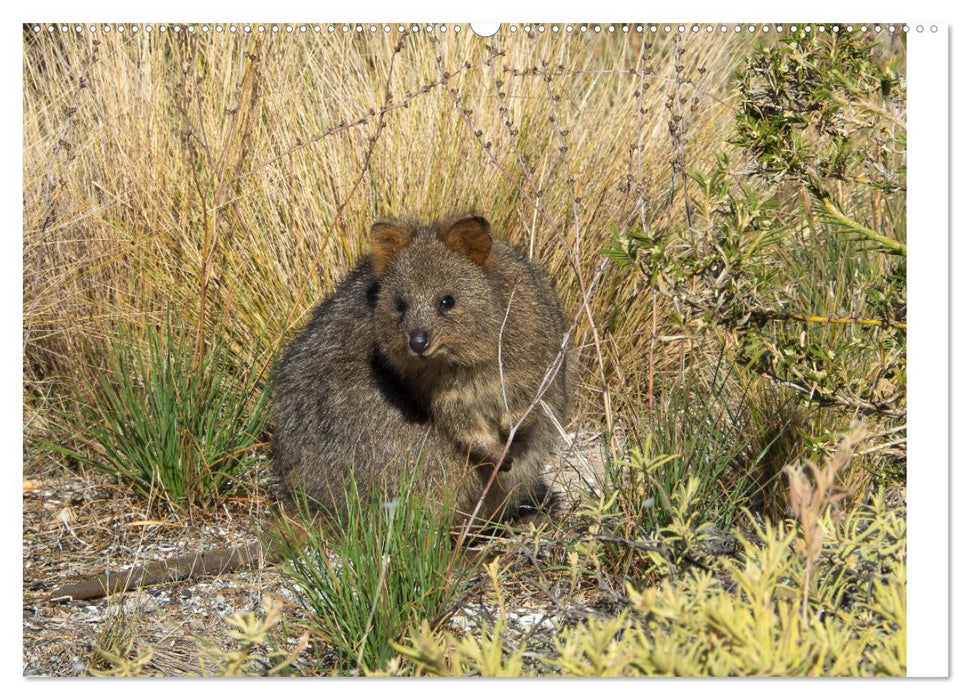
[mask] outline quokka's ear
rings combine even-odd
[[[453,222],[440,232],[439,239],[450,249],[466,257],[475,264],[485,269],[489,268],[491,261],[492,240],[488,221],[480,216],[467,216]]]
[[[402,229],[398,224],[388,222],[376,222],[371,229],[371,243],[372,263],[376,274],[380,277],[384,276],[396,256],[412,239],[412,233]]]

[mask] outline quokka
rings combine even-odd
[[[543,474],[571,408],[568,334],[560,304],[547,274],[512,246],[493,236],[487,221],[475,215],[428,224],[408,220],[377,223],[371,228],[371,251],[316,311],[306,328],[287,346],[272,374],[273,461],[280,477],[284,503],[292,511],[296,501],[315,506],[336,519],[342,518],[347,490],[391,496],[406,469],[417,469],[409,480],[431,498],[448,493],[456,527],[472,515],[481,499],[478,521],[513,518],[530,513],[545,502],[549,488]],[[151,584],[252,567],[265,557],[275,557],[258,542],[236,548],[191,554],[103,575],[59,588],[49,598],[57,600],[92,598]]]
[[[283,354],[273,377],[274,415],[274,460],[287,490],[297,491],[338,516],[350,478],[361,492],[398,484],[402,469],[418,467],[417,484],[433,493],[437,487],[454,489],[456,522],[473,512],[497,464],[500,470],[486,493],[479,515],[488,519],[511,517],[540,505],[549,490],[542,474],[570,412],[567,330],[560,304],[548,276],[512,246],[493,235],[486,220],[475,215],[428,224],[408,220],[376,223],[371,230],[371,251],[329,299],[320,304],[309,324]]]

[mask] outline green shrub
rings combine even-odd
[[[801,615],[798,584],[806,570],[806,563],[792,547],[797,530],[782,524],[754,525],[755,538],[737,537],[744,551],[738,560],[722,560],[729,586],[709,572],[698,572],[678,582],[667,582],[655,590],[629,591],[635,609],[644,621],[626,635],[632,654],[625,672],[673,675],[904,675],[905,669],[906,610],[904,518],[885,507],[881,493],[872,504],[852,512],[839,526],[826,518],[828,537],[824,539],[824,555],[816,566],[809,617]]]
[[[265,596],[263,600],[264,615],[260,616],[254,611],[245,612],[239,611],[226,618],[230,626],[229,634],[237,644],[236,648],[225,650],[212,641],[197,640],[203,674],[223,677],[244,676],[289,676],[295,673],[294,664],[309,642],[309,637],[305,632],[292,649],[284,649],[271,642],[270,637],[275,628],[283,619],[281,603],[270,596]]]
[[[906,409],[906,127],[904,119],[904,81],[897,42],[876,44],[861,33],[799,31],[767,41],[751,52],[736,77],[734,148],[718,156],[716,167],[687,173],[683,192],[687,217],[638,221],[615,233],[615,241],[604,253],[643,282],[639,295],[642,305],[670,302],[670,318],[684,329],[685,360],[679,376],[654,379],[649,363],[643,368],[653,397],[672,397],[651,414],[687,437],[651,434],[653,451],[680,456],[670,467],[676,480],[685,474],[696,442],[707,467],[701,479],[720,482],[742,445],[736,425],[755,383],[788,394],[790,407],[802,402],[804,409],[837,408],[817,429],[842,423],[841,412],[872,416],[878,432],[904,433]],[[724,391],[716,373],[707,395],[682,389],[699,383],[689,375],[698,362],[734,364],[739,390]],[[868,467],[882,483],[903,473],[902,451],[874,457]],[[714,506],[715,522],[747,492],[761,483],[733,482],[725,506]],[[666,421],[671,408],[685,414],[685,421]],[[901,434],[893,440],[897,447],[907,439]]]

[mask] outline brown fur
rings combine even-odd
[[[279,363],[274,377],[275,461],[288,488],[300,490],[329,511],[339,514],[349,478],[362,492],[378,486],[392,489],[403,468],[411,468],[422,454],[421,485],[457,489],[456,520],[472,512],[497,461],[504,469],[487,493],[482,517],[500,517],[541,501],[548,490],[540,474],[556,443],[557,428],[539,405],[526,412],[539,391],[548,368],[553,368],[543,399],[561,423],[570,411],[566,372],[557,356],[566,328],[556,294],[544,273],[508,244],[493,237],[487,222],[478,216],[425,225],[412,221],[379,222],[372,227],[372,252],[318,309],[307,328],[295,339]],[[503,454],[512,428],[525,414],[508,452]],[[422,335],[428,346],[416,353],[410,341]],[[447,296],[453,306],[441,307]],[[499,361],[501,332],[502,370]]]
[[[408,242],[397,251],[395,262],[382,279],[374,316],[378,347],[429,413],[432,422],[475,462],[491,466],[503,459],[503,472],[516,468],[516,476],[536,475],[554,448],[557,432],[553,424],[538,405],[527,411],[540,391],[548,369],[554,368],[566,325],[555,294],[547,278],[517,251],[502,241],[492,241],[488,223],[477,216],[427,227],[399,224]],[[561,422],[566,418],[568,403],[565,371],[556,371],[543,398]],[[429,349],[418,354],[408,344],[415,332],[428,336]],[[509,434],[523,417],[508,455],[504,455]],[[450,309],[441,309],[443,299],[453,300]]]

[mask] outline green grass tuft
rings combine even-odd
[[[299,547],[291,525],[282,524],[289,555],[284,568],[298,585],[301,603],[311,614],[316,633],[337,650],[341,671],[382,668],[394,655],[393,645],[419,620],[433,618],[442,613],[456,590],[456,582],[449,574],[449,562],[452,551],[450,508],[431,507],[418,495],[406,471],[395,498],[387,501],[378,493],[360,494],[351,479],[346,498],[346,512],[340,523],[329,521],[325,532],[312,525],[306,528],[307,540]]]
[[[57,445],[49,446],[54,450],[66,454],[124,481],[142,495],[158,499],[166,506],[179,511],[212,504],[232,488],[234,480],[247,465],[247,456],[258,446],[267,418],[265,390],[250,401],[246,390],[256,385],[256,368],[236,367],[229,349],[217,343],[206,349],[198,360],[194,360],[187,341],[167,324],[162,331],[149,330],[146,348],[135,343],[128,329],[123,329],[114,341],[107,371],[100,373],[90,386],[84,387],[87,398],[81,399],[85,427],[77,440],[88,449],[82,452]]]

